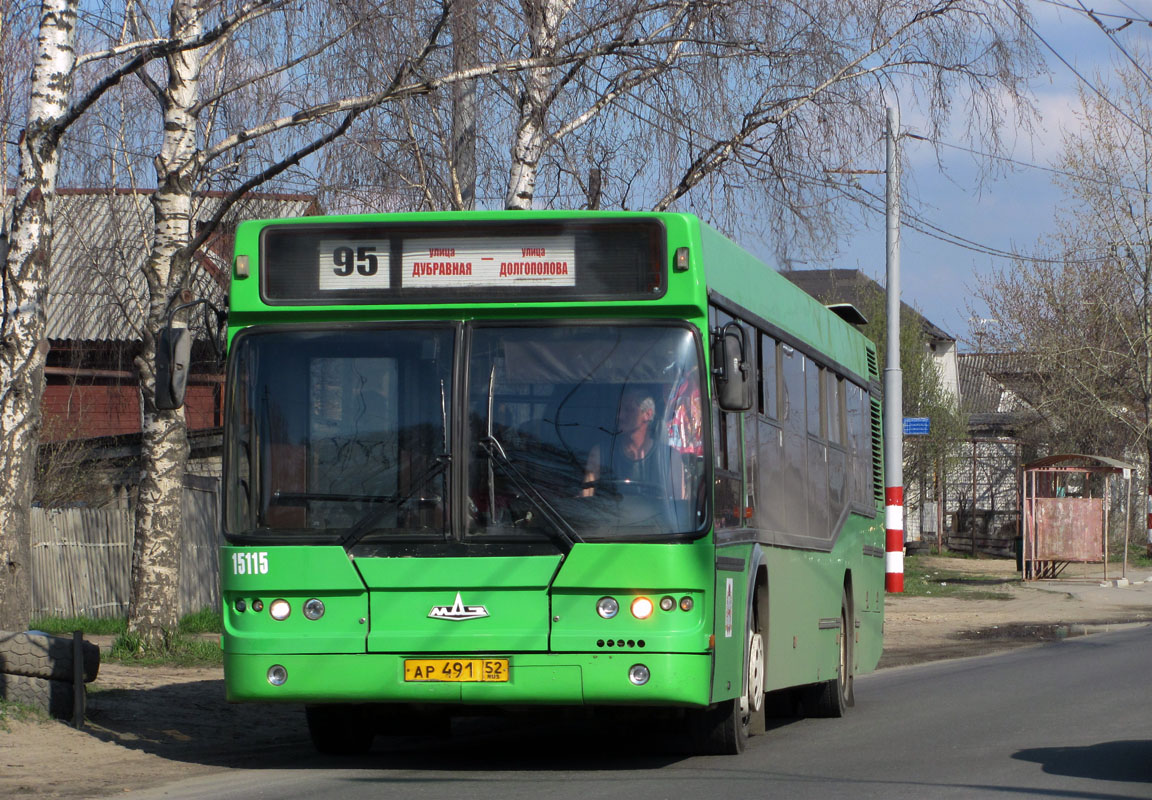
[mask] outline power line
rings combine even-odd
[[[1150,190],[1136,186],[1122,184],[1114,180],[1100,178],[1090,175],[1023,161],[1009,157],[985,152],[961,145],[917,134],[903,133],[906,137],[924,141],[937,146],[953,149],[988,159],[1000,161],[1017,166],[1041,171],[1087,183],[1092,183],[1120,188],[1127,191],[1148,195],[1152,194]]]
[[[1118,29],[1108,29],[1095,14],[1084,6],[1081,0],[1077,1],[1084,11],[1098,26],[1105,34],[1113,44],[1136,69],[1147,80],[1152,84],[1152,77],[1144,68],[1127,50],[1116,37],[1116,33],[1128,24],[1128,23]]]
[[[1138,15],[1126,1],[1121,3],[1132,11],[1132,16],[1086,9],[1082,5],[1075,5],[1057,0],[1037,0],[1041,3],[1065,9],[1079,14],[1119,20],[1125,23],[1142,23],[1152,26],[1152,21],[1146,17]],[[1125,24],[1119,27],[1126,27]]]
[[[1018,19],[1022,25],[1028,29],[1036,38],[1087,87],[1118,113],[1147,135],[1152,136],[1152,132],[1122,109],[1104,94],[1102,90],[1084,76],[1037,31],[1024,15],[1017,10],[1010,0],[1004,0],[1005,4]]]
[[[931,222],[918,213],[910,211],[906,205],[902,210],[902,223],[922,234],[951,245],[985,255],[1012,260],[1049,264],[1094,264],[1108,261],[1109,256],[1076,259],[1058,258],[1043,258],[1005,250],[972,240],[947,230]],[[854,184],[842,184],[840,188],[853,189],[867,196],[867,200],[854,199],[864,207],[879,214],[885,214],[883,197],[861,186]]]

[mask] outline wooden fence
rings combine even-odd
[[[134,510],[125,503],[106,508],[31,509],[32,609],[34,616],[75,616],[108,617],[126,616],[128,608],[134,523]],[[190,475],[186,476],[183,500],[184,529],[182,538],[179,583],[179,610],[181,615],[220,605],[218,577],[219,519],[218,480]]]

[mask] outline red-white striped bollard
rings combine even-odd
[[[885,564],[885,588],[888,593],[901,593],[904,589],[904,532],[903,509],[903,486],[886,487],[885,492],[886,505],[885,510],[886,543]]]

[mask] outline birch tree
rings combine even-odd
[[[5,491],[0,492],[0,629],[25,629],[31,613],[29,512],[40,423],[39,403],[43,387],[46,312],[44,305],[53,209],[62,122],[68,111],[69,90],[75,65],[76,0],[45,0],[42,7],[27,113],[27,124],[20,141],[20,166],[13,207],[9,248],[4,263],[0,325],[0,473],[5,476]]]
[[[518,112],[511,150],[510,167],[505,209],[520,210],[531,208],[535,191],[539,162],[544,150],[549,102],[555,67],[544,65],[527,71],[524,75],[524,87],[517,98]],[[521,0],[530,51],[533,55],[548,58],[555,55],[559,42],[559,26],[570,9],[570,0]]]
[[[3,262],[0,320],[0,474],[5,475],[5,490],[0,496],[0,627],[19,629],[26,626],[30,612],[28,548],[28,516],[41,419],[39,404],[43,389],[43,369],[47,346],[45,335],[47,276],[50,267],[54,201],[60,165],[61,144],[66,133],[99,100],[126,77],[158,57],[202,45],[203,41],[171,40],[161,37],[130,41],[78,55],[76,48],[79,0],[41,0],[40,19],[31,74],[26,126],[20,137],[18,179],[12,207],[9,247]],[[252,4],[221,20],[221,26],[206,35],[216,37],[272,0],[252,0]],[[71,95],[78,76],[87,77],[84,90]]]
[[[620,38],[639,45],[601,57],[492,77],[477,86],[477,103],[484,116],[477,127],[478,197],[486,207],[577,207],[587,203],[592,173],[603,178],[603,207],[695,210],[728,230],[771,228],[781,243],[797,233],[819,253],[843,226],[844,209],[853,201],[828,176],[832,170],[876,162],[885,105],[900,97],[910,119],[917,112],[929,137],[955,122],[981,150],[996,152],[1005,120],[1028,122],[1029,107],[1025,83],[1039,63],[1026,26],[1027,6],[1020,0],[906,0],[757,3],[752,0],[636,0],[610,5],[582,0],[521,0],[485,5],[475,32],[482,53],[559,54]],[[430,96],[413,103],[401,126],[381,118],[374,132],[361,127],[339,154],[340,182],[381,203],[400,196],[407,207],[452,208],[451,179],[444,174],[448,116],[441,97]]]
[[[715,5],[687,0],[631,0],[619,4],[558,0],[520,0],[485,5],[476,11],[475,24],[466,28],[470,41],[460,43],[460,31],[452,30],[451,49],[478,52],[481,58],[531,62],[534,67],[494,73],[475,82],[470,101],[477,114],[474,150],[477,204],[518,209],[533,207],[542,164],[555,169],[583,171],[587,167],[558,152],[558,146],[583,129],[597,132],[582,142],[612,135],[612,125],[596,127],[594,123],[617,102],[679,61],[698,21],[697,7]],[[450,132],[459,104],[448,95],[431,93],[404,101],[384,115],[368,115],[344,142],[329,153],[319,176],[332,176],[332,198],[327,205],[342,208],[461,208],[455,138]],[[428,62],[427,69],[443,69],[448,53],[439,53]],[[555,189],[549,185],[550,203],[555,199]]]

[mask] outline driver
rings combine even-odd
[[[603,470],[607,472],[612,479],[621,483],[644,484],[663,488],[669,486],[669,476],[675,497],[683,499],[683,470],[679,466],[679,454],[669,446],[658,446],[653,434],[656,406],[652,395],[640,389],[630,388],[623,393],[617,413],[617,430],[614,435],[609,462],[605,470],[600,444],[593,445],[585,466],[584,483],[580,496],[591,497]]]

